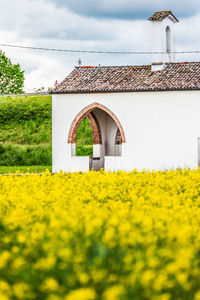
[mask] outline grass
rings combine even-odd
[[[12,143],[20,145],[24,144],[27,145],[35,145],[47,143],[51,144],[51,128],[52,100],[52,96],[41,96],[37,96],[9,97],[0,97],[0,143]]]
[[[30,119],[30,120],[24,122],[20,124],[20,123],[13,122],[12,120],[7,124],[2,125],[0,131],[0,142],[3,143],[12,143],[22,145],[22,144],[29,145],[36,145],[42,143],[51,143],[51,119],[42,121],[35,120],[35,121]]]
[[[36,96],[32,96],[0,97],[0,166],[23,166],[52,165],[52,129],[52,95],[44,96],[38,95]],[[76,141],[77,147],[77,156],[91,156],[93,151],[92,147],[93,141],[91,128],[86,118],[82,120],[82,121],[78,129]]]
[[[2,174],[15,173],[19,171],[25,173],[29,173],[27,172],[33,173],[37,173],[44,172],[48,169],[51,173],[52,169],[52,167],[50,166],[0,166],[0,174]]]
[[[52,156],[51,145],[47,144],[32,145],[26,146],[28,145],[19,145],[13,144],[9,143],[11,144],[0,144],[0,154],[1,156],[0,161],[0,165],[3,166],[15,166],[46,165],[51,165],[52,163]]]

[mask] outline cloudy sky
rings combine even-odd
[[[119,51],[151,51],[151,25],[147,18],[151,16],[155,10],[172,10],[173,12],[180,21],[176,27],[176,50],[200,50],[200,0],[161,0],[87,0],[0,0],[0,43],[17,45],[52,48],[71,49],[98,50]],[[73,54],[67,53],[26,50],[9,48],[0,46],[0,47],[14,63],[19,63],[25,72],[25,87],[26,91],[30,91],[34,88],[47,87],[53,86],[55,80],[61,81],[78,63],[80,57],[83,65],[124,65],[147,64],[151,63],[151,56],[147,55]],[[200,54],[190,55],[177,55],[176,61],[200,61]]]

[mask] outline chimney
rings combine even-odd
[[[153,16],[148,19],[152,22],[152,62],[151,67],[152,65],[152,71],[159,71],[164,69],[168,63],[174,62],[175,60],[175,24],[180,21],[173,15],[172,11],[160,11],[154,13]]]

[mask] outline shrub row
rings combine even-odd
[[[24,146],[8,144],[8,145],[0,143],[0,166],[24,166],[51,165],[52,163],[52,152],[51,145],[45,145],[29,146],[31,145]],[[92,145],[90,146],[77,146],[76,155],[79,156],[92,156],[93,152],[93,147]]]
[[[36,101],[35,98],[31,99],[29,97],[27,101],[21,101],[14,99],[8,99],[7,101],[0,99],[0,123],[1,125],[6,124],[12,122],[22,123],[31,119],[34,120],[38,120],[51,119],[52,106],[50,100],[49,102],[48,98],[43,101]]]
[[[52,163],[52,153],[51,146],[49,145],[27,146],[21,147],[23,146],[18,146],[10,144],[6,145],[4,144],[0,144],[0,166],[16,166],[47,165],[51,165]]]

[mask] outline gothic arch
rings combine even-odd
[[[119,129],[119,131],[121,135],[122,143],[125,143],[126,141],[124,131],[122,126],[120,122],[113,112],[103,105],[96,102],[94,103],[89,105],[80,111],[74,119],[71,125],[69,132],[68,139],[68,143],[75,143],[76,137],[76,133],[81,121],[84,119],[82,118],[89,116],[88,118],[89,122],[92,122],[93,124],[92,118],[96,121],[98,121],[93,118],[95,118],[94,114],[92,114],[92,111],[97,108],[98,108],[106,112],[115,122]],[[95,135],[93,135],[94,143],[96,143],[100,140],[101,142],[100,128],[98,124],[98,122],[96,122],[96,124],[93,129],[91,125],[91,127],[94,134],[94,132],[98,132],[98,133],[95,138]]]

